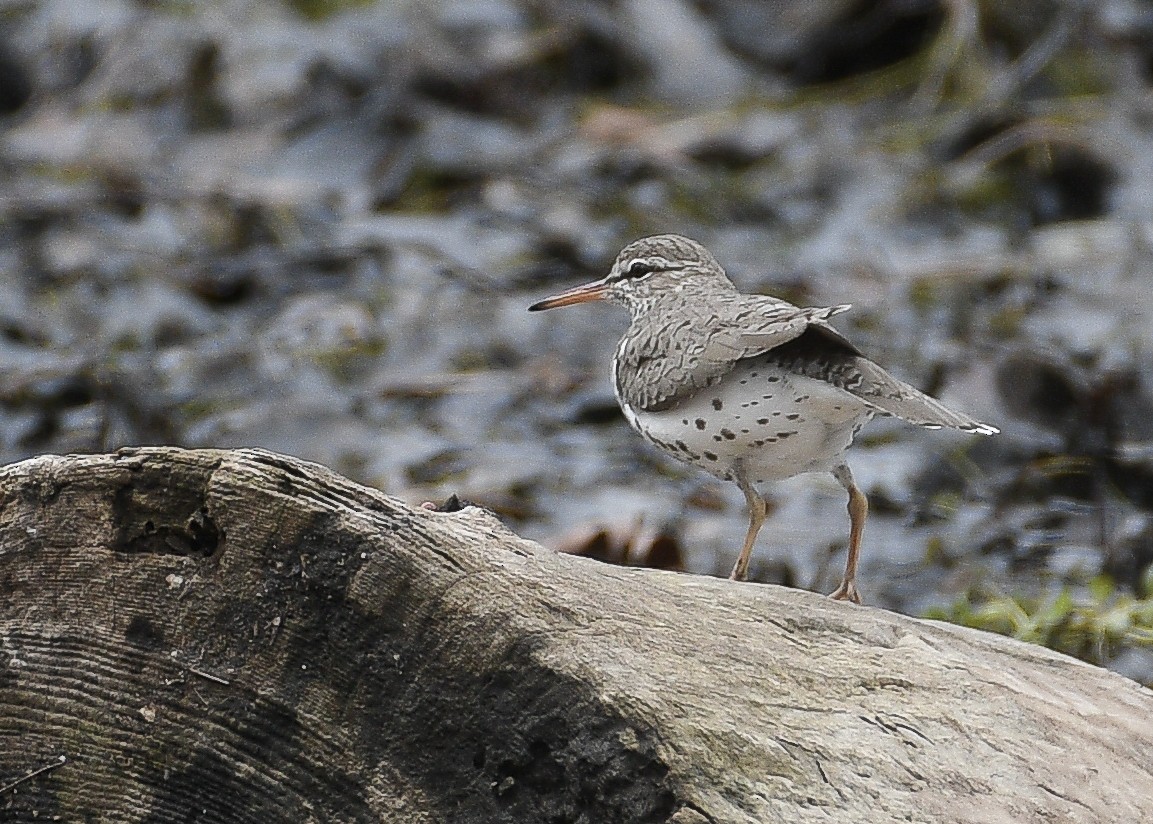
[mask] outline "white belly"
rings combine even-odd
[[[638,411],[621,402],[627,420],[641,434],[675,458],[700,467],[720,478],[732,480],[734,465],[739,461],[752,483],[783,479],[806,472],[827,471],[843,462],[843,455],[861,426],[873,416],[875,410],[851,394],[824,381],[786,372],[765,362],[752,362],[672,409],[656,412]]]

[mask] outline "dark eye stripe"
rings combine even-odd
[[[637,259],[630,263],[625,274],[629,277],[641,277],[657,270],[653,262],[646,259]]]
[[[616,281],[628,279],[638,279],[655,272],[676,270],[685,268],[684,264],[671,261],[662,256],[647,258],[637,258],[629,262],[628,266],[612,279]]]

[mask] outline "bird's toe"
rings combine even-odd
[[[862,604],[862,599],[854,580],[847,580],[842,581],[838,588],[832,593],[828,597],[834,600],[842,600],[849,601],[855,604]]]

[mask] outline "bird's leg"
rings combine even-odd
[[[766,505],[764,500],[747,477],[738,463],[734,470],[733,479],[745,495],[749,513],[749,525],[742,549],[730,575],[730,579],[738,581],[745,580],[751,552],[757,536],[766,518]]]
[[[841,464],[833,469],[833,475],[849,494],[848,511],[850,518],[850,535],[847,560],[843,579],[839,586],[829,597],[838,600],[847,600],[857,604],[861,604],[861,597],[857,589],[855,581],[860,551],[861,540],[868,512],[868,502],[866,497],[856,485],[847,464]]]

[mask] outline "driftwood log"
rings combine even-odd
[[[482,509],[436,512],[414,508],[313,465],[261,451],[194,451],[152,447],[105,455],[37,458],[0,469],[0,821],[253,822],[676,822],[1153,822],[1153,694],[1126,679],[1032,645],[775,587],[627,568],[555,554],[515,536]]]

